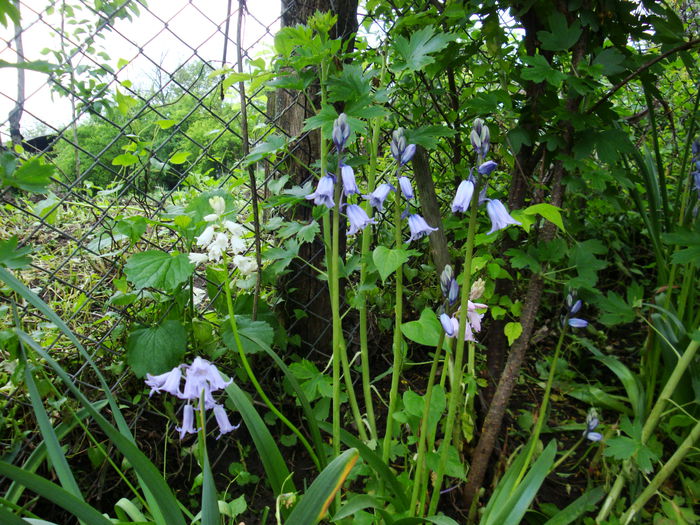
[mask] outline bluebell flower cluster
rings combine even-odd
[[[440,322],[447,337],[451,338],[458,334],[459,326],[459,309],[453,312],[454,307],[459,297],[459,286],[452,268],[449,264],[444,267],[440,277],[440,282],[441,290],[445,299],[445,303],[442,308],[444,311],[439,317]],[[485,314],[478,312],[487,308],[487,304],[477,303],[473,302],[483,294],[484,290],[484,282],[480,279],[473,283],[470,292],[469,299],[467,303],[467,320],[464,337],[465,341],[475,341],[474,333],[481,331],[481,320]]]
[[[195,433],[199,430],[195,427],[194,418],[195,405],[199,402],[200,396],[204,396],[204,410],[212,410],[219,428],[219,437],[238,428],[241,425],[231,425],[223,405],[217,404],[212,394],[217,391],[223,389],[230,384],[233,380],[224,381],[215,365],[204,359],[196,357],[191,365],[183,364],[179,365],[168,372],[158,375],[147,374],[146,385],[151,388],[150,396],[154,393],[166,392],[180,399],[188,401],[183,408],[183,421],[182,426],[176,428],[182,440],[186,435]],[[181,390],[183,371],[185,382]]]
[[[478,197],[478,205],[485,203],[487,212],[493,226],[488,234],[504,229],[512,224],[517,225],[522,224],[510,215],[501,201],[487,198],[487,184],[483,184]],[[460,183],[452,203],[452,213],[466,213],[470,206],[478,182],[471,173],[469,177]],[[480,119],[476,119],[469,138],[479,159],[484,159],[490,148],[490,134],[488,126]],[[481,177],[486,178],[497,168],[498,164],[491,159],[480,164],[477,168],[477,172]]]
[[[582,302],[580,299],[576,299],[576,295],[574,292],[570,292],[566,298],[566,311],[564,318],[569,326],[573,328],[585,328],[589,324],[587,320],[573,316],[579,312],[582,306]]]
[[[597,413],[595,409],[591,409],[587,415],[586,422],[586,428],[583,433],[585,438],[591,441],[601,441],[603,437],[601,433],[595,431],[599,424],[599,421]]]

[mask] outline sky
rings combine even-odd
[[[120,61],[130,63],[118,73],[119,81],[129,80],[136,86],[149,86],[157,63],[167,72],[173,72],[177,67],[191,58],[195,48],[201,58],[221,66],[225,39],[223,34],[227,11],[227,0],[148,0],[148,9],[140,9],[142,15],[132,20],[116,20],[113,31],[103,31],[104,38],[97,40],[96,52],[104,51],[110,60],[94,55],[96,63],[83,56],[76,58],[73,67],[85,66],[96,67],[98,63],[107,63],[117,71]],[[71,109],[69,100],[52,92],[47,82],[47,74],[26,71],[25,110],[21,123],[22,132],[26,139],[44,133],[40,120],[60,129],[71,121]],[[57,31],[61,26],[61,17],[58,13],[46,14],[46,7],[51,4],[60,5],[63,0],[21,0],[24,54],[27,60],[55,60],[51,54],[42,54],[43,49],[61,49],[61,40]],[[280,0],[248,0],[248,14],[243,25],[243,47],[250,50],[254,58],[272,46],[272,36],[279,27]],[[0,131],[3,143],[8,141],[8,115],[14,107],[17,94],[17,69],[0,67]],[[17,55],[14,49],[14,28],[0,26],[0,60],[17,63]],[[78,20],[93,16],[80,0],[66,0],[67,4],[83,8],[76,11]],[[232,0],[233,14],[229,31],[230,38],[235,42],[238,0]],[[228,67],[235,67],[236,47],[229,42],[227,54]],[[72,24],[64,26],[71,32],[85,24]]]

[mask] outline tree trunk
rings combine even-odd
[[[288,324],[287,329],[301,337],[302,347],[309,354],[314,351],[329,353],[330,345],[330,300],[326,283],[320,280],[313,267],[324,267],[324,249],[321,239],[302,245],[299,254],[300,258],[293,261],[288,275],[279,283]],[[306,168],[317,161],[320,155],[319,131],[301,133],[305,120],[314,114],[306,98],[301,92],[279,89],[270,99],[269,114],[273,115],[276,126],[295,141],[290,144],[290,150],[296,158],[289,157],[280,169],[290,176],[291,184],[302,185],[316,176]],[[333,5],[338,20],[331,32],[331,37],[346,39],[345,50],[354,48],[354,35],[357,30],[357,0],[329,3],[324,0],[282,0],[282,27],[305,24],[316,11],[326,11]],[[312,206],[302,205],[288,213],[286,219],[307,222],[312,221]],[[303,319],[298,319],[295,310],[300,310],[306,314]],[[318,92],[318,86],[311,86],[310,93]],[[318,106],[317,98],[313,103]]]

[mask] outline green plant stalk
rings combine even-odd
[[[206,441],[206,420],[204,398],[204,390],[202,390],[199,400],[199,411],[198,418],[200,427],[198,431],[198,447],[201,465],[202,477],[201,525],[216,525],[220,522],[220,517],[218,509],[217,494],[209,462]]]
[[[224,284],[227,307],[229,315],[229,321],[242,364],[251,382],[265,404],[298,438],[307,451],[314,462],[315,466],[320,469],[320,465],[318,457],[308,441],[294,424],[290,421],[277,409],[263,390],[254,373],[246,356],[241,342],[234,311],[232,298],[230,288],[231,283],[228,271],[228,256],[223,253],[223,259],[225,280]]]
[[[386,430],[383,445],[382,459],[388,465],[393,437],[393,414],[396,408],[400,375],[403,367],[403,340],[401,332],[403,287],[403,264],[397,268],[395,275],[396,285],[395,294],[395,322],[393,338],[393,367],[388,410],[386,420]],[[394,193],[394,233],[396,250],[402,247],[401,229],[401,200],[400,191],[397,187]],[[397,170],[397,177],[400,173],[400,166]]]
[[[552,361],[542,401],[533,433],[530,439],[526,458],[511,491],[514,491],[519,485],[526,473],[528,469],[536,448],[546,416],[553,382],[556,371],[557,364],[568,325],[567,323],[569,316],[568,313],[564,320],[563,324]]]
[[[628,525],[641,510],[646,503],[657,491],[660,487],[679,465],[683,459],[694,447],[695,442],[700,438],[700,420],[693,428],[688,436],[676,451],[658,472],[647,486],[622,516],[620,519],[620,525]]]
[[[369,366],[368,331],[368,317],[366,292],[364,288],[367,277],[367,260],[371,243],[372,233],[369,228],[365,228],[362,233],[361,252],[360,285],[357,293],[358,299],[359,326],[360,332],[359,336],[361,357],[362,383],[366,414],[370,431],[371,440],[378,440],[378,436],[372,398],[371,381],[371,374]],[[376,182],[376,175],[381,119],[377,118],[373,121],[371,141],[369,150],[370,156],[367,178],[367,193],[373,193]],[[373,210],[368,201],[362,205],[370,220],[373,216]],[[386,69],[386,61],[383,59],[382,70],[380,77],[380,85],[383,85]]]
[[[470,205],[470,215],[465,253],[463,279],[459,312],[460,316],[454,360],[454,370],[449,399],[448,412],[441,449],[440,457],[429,508],[428,515],[432,515],[436,512],[453,433],[453,428],[456,415],[456,409],[461,396],[461,385],[465,340],[469,294],[471,289],[471,272],[477,221],[478,200],[480,189],[480,184],[476,182]]]
[[[680,359],[677,362],[671,375],[648,416],[642,429],[641,441],[644,443],[648,440],[662,415],[663,409],[675,390],[683,375],[692,362],[700,344],[697,340],[692,340],[688,345]]]
[[[424,464],[428,438],[427,440],[428,427],[433,388],[437,371],[438,364],[440,359],[442,346],[445,338],[445,332],[441,331],[432,362],[427,385],[418,439],[418,446],[415,471],[410,505],[409,510],[409,517],[415,516],[417,509],[418,495],[427,491],[427,477],[423,479],[425,468]]]
[[[338,457],[340,453],[340,431],[341,423],[340,404],[341,346],[342,324],[340,319],[338,266],[339,248],[339,225],[341,185],[339,180],[336,180],[334,196],[335,200],[335,207],[332,218],[331,253],[329,282],[332,281],[330,288],[331,300],[332,328],[333,407],[333,447],[334,457]]]

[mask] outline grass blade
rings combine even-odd
[[[285,492],[295,491],[290,474],[282,455],[266,425],[244,393],[233,381],[226,389],[227,394],[238,410],[254,442],[275,497]]]
[[[605,494],[605,488],[600,486],[586,492],[566,507],[560,511],[553,517],[547,521],[544,525],[568,525],[577,519],[586,512],[593,510],[598,502],[602,499]]]
[[[5,476],[22,484],[35,493],[66,510],[83,522],[92,525],[112,525],[111,521],[103,516],[100,512],[72,494],[59,486],[35,474],[23,471],[22,469],[0,461],[0,475]]]
[[[314,481],[304,495],[300,502],[296,505],[286,521],[287,525],[315,525],[324,517],[334,497],[359,457],[358,451],[351,448],[343,453],[326,466]]]
[[[90,402],[74,384],[72,380],[59,364],[50,357],[46,351],[27,334],[17,329],[19,339],[29,346],[47,362],[83,406],[87,409],[94,420],[116,447],[127,459],[139,477],[142,490],[147,491],[152,495],[154,507],[149,510],[156,515],[162,515],[163,522],[169,525],[185,525],[184,517],[179,509],[178,503],[172,492],[158,470],[150,461],[136,446],[131,439],[127,438],[94,408]]]

